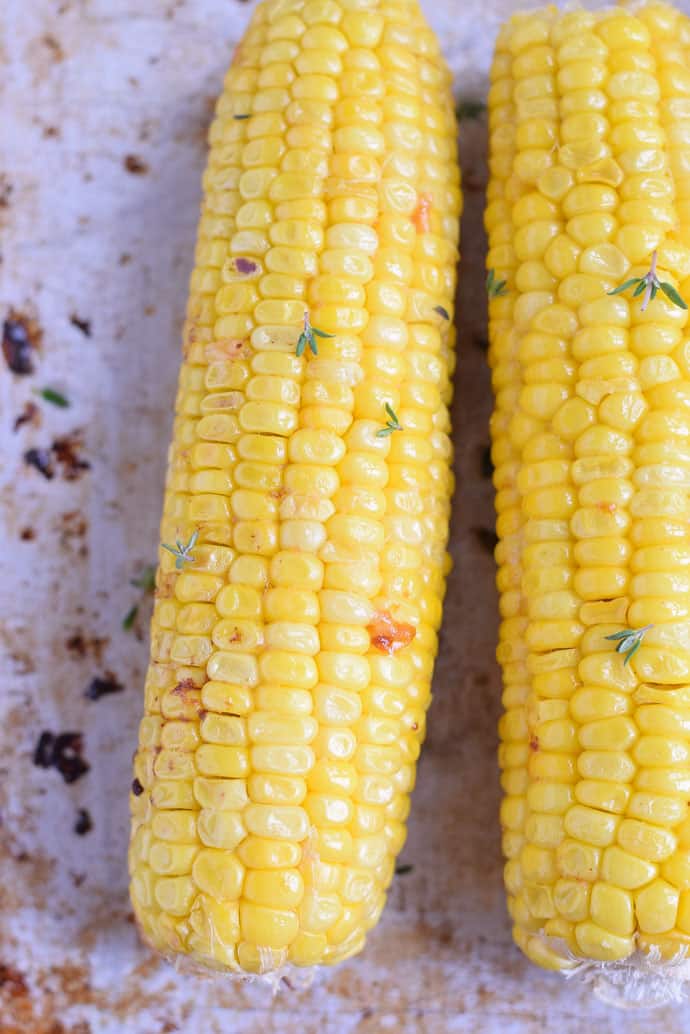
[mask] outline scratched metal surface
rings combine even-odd
[[[451,542],[454,558],[433,708],[403,860],[412,870],[395,878],[385,916],[362,956],[317,979],[309,991],[283,991],[274,1001],[267,987],[187,977],[153,958],[137,941],[126,894],[127,793],[146,653],[147,601],[129,632],[122,619],[140,595],[130,582],[154,556],[186,283],[189,274],[210,108],[251,7],[234,0],[4,0],[0,12],[0,251],[0,319],[12,318],[15,336],[26,328],[36,345],[33,375],[13,375],[0,357],[1,670],[0,791],[0,1034],[161,1034],[173,1031],[284,1034],[369,1034],[380,1032],[536,1034],[549,1029],[571,1034],[585,1027],[607,1034],[647,1032],[647,1017],[622,1017],[594,1001],[587,990],[531,968],[511,945],[501,889],[495,756],[499,685],[493,657],[496,617],[491,551],[492,489],[482,463],[490,401],[483,340],[481,208],[483,203],[485,128],[481,121],[462,123],[466,188],[455,430],[459,484]],[[455,70],[458,95],[475,96],[483,91],[494,30],[511,2],[436,0],[427,7]],[[34,757],[40,733],[82,733],[81,755],[63,749],[59,769],[38,767]],[[669,1010],[654,1017],[664,1034],[690,1030],[681,1013]],[[35,394],[47,386],[60,390],[72,405],[61,410]]]

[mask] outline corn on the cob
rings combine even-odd
[[[489,236],[491,366],[496,397],[493,425],[501,627],[498,657],[503,669],[505,712],[500,725],[506,889],[516,942],[540,966],[604,974],[605,994],[653,999],[675,994],[687,967],[671,980],[666,962],[683,958],[690,945],[690,532],[690,354],[683,297],[690,302],[690,19],[665,4],[561,14],[554,8],[512,18],[498,38],[490,90],[491,180],[485,220]]]
[[[460,199],[450,75],[415,0],[271,0],[259,6],[233,60],[210,132],[211,147],[184,340],[185,347],[166,490],[149,669],[132,792],[131,895],[144,938],[164,953],[187,955],[212,967],[254,973],[339,961],[358,951],[380,913],[401,845],[425,722],[447,564],[445,549],[451,485],[448,409],[453,338],[452,321]]]

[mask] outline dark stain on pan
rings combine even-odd
[[[8,367],[15,374],[21,376],[31,375],[34,371],[35,351],[39,349],[42,341],[42,329],[34,318],[11,307],[3,322],[2,337],[2,352]]]
[[[145,175],[149,170],[149,166],[141,157],[131,154],[127,154],[123,160],[123,164],[126,171],[134,175]]]

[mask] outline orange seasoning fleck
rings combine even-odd
[[[418,203],[412,215],[412,220],[418,233],[429,233],[431,228],[430,225],[430,214],[432,206],[432,200],[429,194],[423,193],[418,196]]]
[[[378,612],[372,623],[367,626],[370,636],[371,643],[374,648],[391,655],[409,645],[416,636],[416,628],[412,625],[396,621],[388,611]]]
[[[617,510],[617,505],[612,502],[607,503],[607,502],[602,501],[596,504],[597,508],[604,512],[614,514]]]
[[[220,338],[207,344],[204,349],[205,358],[210,362],[217,361],[240,359],[244,354],[244,348],[245,342],[241,339]]]

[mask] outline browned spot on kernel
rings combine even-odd
[[[196,686],[192,678],[187,678],[176,684],[171,692],[184,698],[189,690],[196,690]]]
[[[616,503],[610,502],[601,501],[596,504],[596,507],[600,510],[612,514],[616,512],[618,508]]]
[[[423,193],[418,196],[418,203],[412,215],[412,221],[418,233],[426,233],[430,232],[430,214],[432,206],[432,200],[429,194]]]
[[[533,733],[529,742],[529,746],[530,750],[535,752],[539,750],[539,741],[538,737]]]
[[[161,573],[153,596],[158,599],[166,599],[172,596],[177,573],[173,572]]]
[[[367,626],[373,647],[390,655],[408,646],[416,636],[416,628],[412,625],[396,621],[389,612],[385,611],[377,614],[373,622]]]

